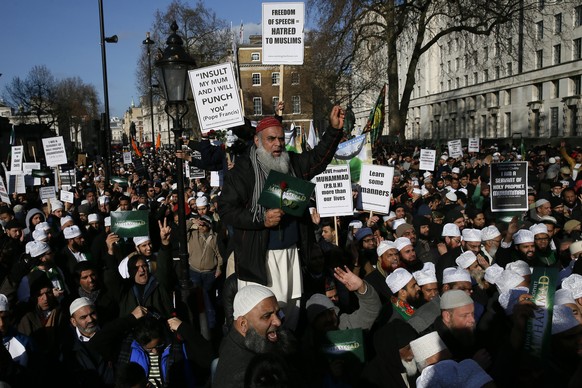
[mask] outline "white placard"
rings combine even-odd
[[[26,162],[22,164],[22,170],[25,175],[24,182],[25,185],[32,186],[37,186],[41,185],[41,178],[36,177],[32,177],[32,171],[35,170],[40,170],[41,168],[41,163],[36,162],[32,162],[26,163]]]
[[[10,170],[13,171],[22,171],[23,155],[24,151],[24,147],[22,146],[12,146],[11,155],[11,166]]]
[[[39,194],[40,199],[44,202],[49,199],[56,198],[56,191],[55,186],[42,186],[44,187],[40,187]]]
[[[317,210],[321,217],[324,217],[353,215],[353,203],[351,187],[350,169],[348,165],[330,165],[324,172],[314,177],[311,181],[317,185],[315,186]]]
[[[211,171],[210,178],[210,186],[213,187],[222,187],[224,174],[222,170],[218,171]]]
[[[304,24],[305,18],[304,7],[304,3],[300,2],[290,2],[286,3],[262,3],[262,64],[278,64],[303,65],[304,59]]]
[[[126,164],[130,164],[132,163],[132,159],[131,152],[123,152],[123,163]]]
[[[65,202],[73,204],[74,202],[74,193],[69,191],[63,190],[61,190],[60,195],[60,200],[63,202]]]
[[[453,158],[458,158],[463,156],[462,144],[460,139],[456,139],[458,140],[454,140],[448,141],[448,146],[449,156]]]
[[[47,166],[52,167],[67,163],[66,149],[65,148],[63,138],[62,136],[56,136],[58,137],[44,138],[42,139],[46,162]]]
[[[479,152],[480,150],[479,142],[479,138],[469,138],[468,141],[468,152]]]
[[[26,193],[25,176],[24,174],[20,172],[16,172],[16,174],[12,174],[12,172],[9,173],[11,174],[7,176],[8,180],[8,192],[12,193],[16,192],[18,194],[24,194]]]
[[[421,170],[434,171],[436,159],[436,150],[426,149],[421,149],[420,153],[419,164],[419,169]]]
[[[360,178],[362,205],[363,210],[373,211],[379,213],[388,214],[389,210],[394,171],[394,167],[383,166],[379,165],[370,165],[364,164],[361,169]]]
[[[244,118],[238,91],[238,87],[231,62],[221,64],[193,70],[188,72],[197,112],[198,119],[202,133],[206,133],[211,130],[223,129],[244,124]]]
[[[6,204],[9,205],[11,204],[11,201],[6,188],[4,181],[4,180],[0,175],[0,200]]]

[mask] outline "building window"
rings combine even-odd
[[[279,98],[278,96],[276,97],[272,97],[272,106],[274,114],[277,114],[277,107],[279,102]]]
[[[537,50],[536,53],[536,69],[541,69],[543,66],[543,50]]]
[[[507,89],[504,94],[504,105],[511,105],[511,89]]]
[[[533,86],[533,96],[532,94],[533,101],[541,101],[543,98],[543,83],[538,83],[534,85]]]
[[[460,59],[458,56],[455,60],[455,71],[458,71],[460,68]]]
[[[301,112],[301,101],[300,96],[292,96],[292,113],[295,114],[300,114]]]
[[[578,75],[571,78],[572,84],[572,95],[578,95],[582,94],[582,75]]]
[[[559,114],[558,107],[552,107],[550,110],[550,136],[554,137],[558,136],[558,128]]]
[[[464,78],[465,87],[468,86],[469,86],[469,80],[468,75],[465,75]]]
[[[457,89],[460,88],[460,78],[458,77],[456,77],[456,87]]]
[[[451,81],[450,78],[447,82],[447,87],[449,91],[452,89],[451,86]]]
[[[261,84],[261,74],[259,73],[253,73],[252,76],[252,85],[255,86],[260,86]]]
[[[292,72],[291,77],[291,84],[294,85],[298,85],[300,82],[300,74],[297,72]]]
[[[582,38],[578,38],[573,40],[573,53],[572,58],[573,60],[580,59],[582,58]]]
[[[486,62],[489,58],[489,51],[488,46],[485,46],[484,49],[484,59]]]
[[[540,21],[536,23],[536,28],[537,38],[538,40],[542,40],[544,35],[544,25],[543,21]]]
[[[505,114],[504,131],[505,136],[507,136],[511,135],[511,114],[510,112],[506,112]]]
[[[251,60],[254,61],[260,61],[260,53],[256,52],[252,53],[251,54]]]
[[[554,33],[556,34],[560,34],[562,31],[562,14],[560,13],[555,15],[554,16]]]
[[[538,0],[538,9],[540,10],[544,9],[545,5],[545,0]]]
[[[512,38],[508,38],[507,41],[507,46],[508,46],[507,48],[508,54],[512,54],[513,50],[513,43]]]
[[[254,115],[262,115],[262,98],[260,97],[254,97],[253,99],[253,103]]]
[[[574,27],[577,27],[582,26],[582,5],[580,5],[575,7],[574,16],[574,24],[573,22]]]
[[[484,72],[484,82],[490,81],[489,80],[489,73],[488,69],[485,69]]]
[[[553,46],[553,61],[554,65],[560,64],[561,62],[561,44],[558,44]]]
[[[478,83],[478,74],[479,73],[475,72],[473,74],[473,83],[476,84]]]
[[[473,52],[473,57],[474,65],[477,66],[478,64],[478,52],[476,51]]]
[[[507,73],[508,76],[514,75],[513,74],[512,62],[508,62],[506,65]]]
[[[280,81],[280,74],[279,72],[275,72],[271,74],[272,84],[273,85],[279,85]]]
[[[499,66],[495,66],[495,78],[498,79],[500,78],[500,68]]]
[[[556,80],[552,81],[552,93],[551,98],[559,98],[560,94],[559,87],[559,80]]]

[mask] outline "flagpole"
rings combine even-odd
[[[280,63],[279,68],[280,66],[279,71],[280,76],[279,79],[279,102],[284,101],[283,97],[284,93],[284,75],[283,77],[284,71],[284,65]],[[280,116],[283,116],[283,111],[280,110],[276,113]]]

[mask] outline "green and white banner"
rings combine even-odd
[[[129,237],[148,236],[149,234],[148,211],[144,210],[136,210],[132,211],[115,211],[111,212],[111,231],[120,237],[124,237],[131,238]]]

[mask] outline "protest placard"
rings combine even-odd
[[[490,182],[491,210],[494,212],[511,211],[527,211],[529,207],[527,199],[528,188],[527,162],[514,162],[492,163],[490,167]]]
[[[263,56],[262,61],[263,64],[277,64],[302,65],[304,60],[304,3],[300,2],[290,2],[286,3],[262,3],[262,52]]]
[[[456,139],[458,140],[454,140],[448,141],[448,148],[449,156],[453,158],[458,158],[463,156],[462,144],[460,139]]]
[[[480,145],[479,138],[469,138],[468,141],[468,152],[479,152],[480,150]]]
[[[111,217],[111,232],[116,234],[120,237],[128,237],[149,236],[149,230],[148,217],[149,211],[145,210],[134,210],[132,211],[114,211],[110,213]]]
[[[362,164],[360,179],[362,204],[362,209],[385,214],[389,214],[389,209],[394,172],[394,168],[386,166]]]
[[[259,198],[258,203],[268,209],[277,208],[281,209],[286,213],[299,217],[302,216],[309,202],[310,198],[315,186],[312,182],[306,181],[271,169],[265,182],[264,187]]]
[[[132,159],[131,152],[123,152],[123,163],[126,164],[130,164],[132,163]]]
[[[312,181],[315,185],[317,210],[321,217],[353,215],[353,203],[351,185],[350,169],[349,165],[330,165],[324,172],[314,177]]]
[[[325,337],[322,342],[321,349],[322,353],[325,354],[330,361],[341,359],[352,364],[356,360],[362,363],[365,361],[365,346],[364,337],[362,329],[358,328],[359,329],[348,329],[329,331],[325,333]]]
[[[211,171],[210,174],[210,183],[211,187],[222,187],[223,183],[224,173],[221,169],[220,171]]]
[[[238,87],[231,62],[221,64],[192,70],[188,72],[195,103],[198,119],[202,133],[206,133],[212,130],[224,129],[244,124],[244,118],[238,91]]]
[[[44,138],[42,139],[46,162],[47,166],[52,167],[67,163],[67,158],[66,151],[62,135],[56,137]]]
[[[419,163],[420,161],[419,168],[421,170],[434,171],[435,167],[436,157],[436,150],[426,149],[421,149],[420,154]]]
[[[70,204],[74,203],[74,193],[66,190],[61,190],[60,195],[60,200],[63,202],[72,203]]]
[[[24,151],[24,147],[22,146],[12,146],[11,155],[11,171],[22,171],[23,155]]]
[[[9,193],[13,193],[15,192],[19,194],[22,193],[26,193],[25,176],[23,173],[17,172],[18,173],[14,174],[7,175],[8,184],[8,188],[7,188]]]
[[[42,202],[45,202],[50,199],[55,198],[56,198],[56,191],[55,186],[44,186],[39,188],[39,196]]]
[[[7,191],[6,186],[4,182],[4,180],[0,175],[0,200],[4,203],[10,205],[11,203],[10,198]]]

